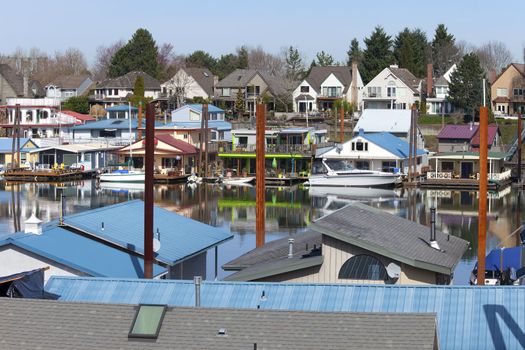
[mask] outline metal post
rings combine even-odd
[[[142,101],[139,102],[138,113],[138,127],[137,125],[138,129],[138,138],[136,139],[141,140],[142,138],[142,129],[141,131],[142,125]]]
[[[256,109],[256,247],[262,247],[265,243],[265,118],[266,106],[263,104],[257,104]]]
[[[485,285],[485,268],[486,246],[486,237],[487,215],[486,211],[487,207],[487,194],[488,176],[487,169],[488,147],[488,111],[487,107],[480,107],[480,123],[479,127],[480,133],[480,144],[479,161],[480,165],[479,192],[478,215],[478,261],[477,284],[480,285]]]
[[[344,111],[343,102],[341,99],[340,116],[340,143],[343,144],[344,142]]]
[[[198,157],[197,172],[199,175],[202,174],[202,169],[203,161],[202,163],[203,151],[203,147],[202,147],[204,139],[203,130],[205,126],[203,109],[201,112],[201,125],[199,133],[199,148]]]
[[[145,179],[144,202],[144,278],[153,278],[153,236],[154,214],[154,195],[153,191],[154,173],[154,127],[155,109],[153,104],[148,103],[146,107],[146,127],[145,164]]]
[[[517,172],[518,180],[521,187],[522,177],[521,171],[522,151],[522,116],[520,112],[518,115],[518,142],[517,157],[518,155],[517,163],[518,167],[517,168]]]
[[[430,240],[431,242],[436,240],[436,229],[435,225],[436,221],[436,208],[432,207],[431,209],[430,207],[431,221],[431,227]]]
[[[413,171],[412,169],[413,177],[413,181],[416,182],[417,180],[416,176],[417,172],[417,140],[417,126],[418,110],[414,108],[413,115],[413,126],[412,130],[413,134],[413,143],[412,145],[413,149],[412,153],[413,157]]]
[[[408,169],[408,182],[412,184],[412,175],[413,177],[412,170],[412,157],[413,159],[412,150],[413,150],[412,145],[414,141],[413,140],[413,131],[412,133],[413,123],[414,117],[415,105],[413,105],[411,111],[411,120],[409,132],[409,148]]]
[[[202,277],[200,276],[194,276],[195,294],[195,307],[200,307],[201,305],[201,287]]]

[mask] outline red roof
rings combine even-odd
[[[75,117],[77,120],[77,124],[84,124],[85,122],[92,121],[96,121],[96,118],[86,114],[83,114],[68,110],[62,110],[61,112],[68,115]]]
[[[497,125],[493,124],[492,124],[488,126],[488,146],[492,145],[497,134],[499,129]],[[480,140],[479,131],[479,127],[478,130],[475,134],[471,141],[471,146],[479,148]]]
[[[458,139],[471,140],[476,133],[478,128],[478,125],[465,124],[467,125],[446,125],[440,132],[437,137],[439,139]]]
[[[181,140],[177,139],[171,135],[164,134],[158,134],[160,135],[155,135],[155,138],[160,141],[165,143],[182,151],[183,154],[193,154],[197,153],[197,148],[190,144]]]

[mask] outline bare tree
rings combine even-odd
[[[58,52],[55,53],[55,69],[59,75],[79,75],[87,72],[87,65],[85,57],[83,53],[79,49],[75,48],[68,48],[64,53]]]
[[[280,56],[265,52],[261,46],[256,47],[248,49],[248,67],[251,69],[255,69],[268,74],[274,76],[278,77],[283,75],[285,71],[285,62]]]
[[[174,76],[165,83],[168,95],[171,95],[175,101],[175,108],[178,108],[185,104],[188,90],[193,81],[193,78],[187,74],[184,70],[180,69]]]
[[[157,53],[157,62],[159,66],[160,70],[160,79],[164,79],[168,77],[167,72],[175,56],[173,50],[174,46],[170,43],[165,43],[159,47],[158,46]]]
[[[478,48],[474,51],[477,55],[479,57],[480,63],[486,74],[493,72],[497,74],[502,71],[502,69],[512,62],[513,58],[511,52],[503,42],[497,41],[489,41]]]
[[[96,80],[103,80],[107,78],[107,71],[111,60],[113,56],[118,50],[124,46],[124,41],[120,40],[108,46],[99,46],[96,51],[95,63],[92,68],[92,71]]]

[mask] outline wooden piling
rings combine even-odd
[[[146,107],[146,123],[145,162],[145,179],[144,202],[144,278],[150,279],[153,278],[153,237],[154,215],[154,195],[153,191],[154,175],[154,131],[155,109],[153,103],[148,103]]]
[[[518,115],[518,141],[517,158],[518,156],[517,163],[518,167],[517,168],[517,175],[520,187],[521,185],[522,187],[522,176],[521,172],[522,154],[522,117],[521,113],[519,114]]]
[[[341,103],[340,112],[340,143],[343,144],[344,142],[344,109],[343,102]]]
[[[479,177],[478,227],[478,257],[477,280],[477,285],[485,285],[485,278],[486,238],[487,216],[487,196],[488,174],[487,168],[488,156],[488,111],[487,107],[480,107],[480,123],[479,127],[480,133],[480,141],[479,162],[480,166]]]
[[[202,111],[202,118],[204,118],[204,177],[208,177],[208,160],[209,162],[208,145],[209,141],[208,138],[208,134],[209,130],[208,125],[209,114],[208,113],[208,104],[203,104]]]
[[[142,138],[142,117],[142,103],[143,102],[139,101],[138,114],[138,122],[137,126],[138,140],[141,140]],[[131,116],[130,117],[131,119]]]
[[[256,109],[256,247],[262,247],[265,243],[265,120],[266,104],[257,104]]]

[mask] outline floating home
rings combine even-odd
[[[34,163],[36,161],[36,157],[30,152],[39,148],[34,141],[28,138],[19,138],[20,146],[20,164],[30,163]],[[11,138],[4,137],[0,139],[0,167],[5,168],[9,167],[12,162],[13,139]],[[15,143],[15,149],[17,147]],[[15,157],[16,160],[16,154]]]
[[[35,156],[38,163],[47,168],[51,168],[56,164],[66,167],[74,167],[89,171],[106,167],[117,162],[117,157],[111,152],[118,149],[120,146],[112,146],[105,143],[95,143],[63,144],[35,149],[30,151],[30,154]]]

